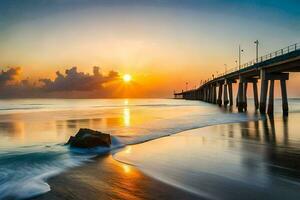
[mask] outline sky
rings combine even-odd
[[[117,97],[171,97],[174,90],[180,91],[185,88],[185,83],[189,82],[191,88],[199,85],[201,80],[205,80],[215,74],[224,72],[224,63],[228,68],[235,67],[238,56],[238,48],[240,44],[244,51],[241,58],[241,64],[255,58],[255,46],[253,42],[258,39],[260,43],[259,54],[263,55],[300,41],[300,0],[246,0],[242,1],[234,0],[0,0],[0,70],[0,87],[3,96],[64,97],[68,91],[67,96],[76,98]],[[293,96],[300,96],[296,86],[299,82],[299,76],[291,75],[289,83],[289,93]],[[120,78],[125,74],[132,74],[132,83],[123,83]],[[82,88],[77,86],[86,81],[90,82]],[[99,72],[95,74],[95,66],[99,67]],[[98,87],[92,86],[95,82]],[[62,87],[66,84],[71,87]]]

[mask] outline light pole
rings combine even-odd
[[[239,71],[241,67],[241,52],[245,51],[242,49],[241,48],[239,44],[239,46]]]
[[[186,92],[188,89],[188,82],[186,82]]]
[[[258,51],[259,41],[257,40],[253,42],[256,44],[256,63],[258,63]]]
[[[225,70],[225,76],[227,73],[227,64],[224,64]]]

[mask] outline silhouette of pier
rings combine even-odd
[[[174,92],[174,97],[190,100],[199,100],[219,105],[220,106],[234,106],[233,88],[233,84],[238,84],[236,99],[236,105],[239,112],[247,111],[247,93],[248,85],[252,83],[255,109],[259,109],[261,113],[267,113],[272,116],[274,112],[274,81],[280,81],[282,102],[283,115],[288,115],[288,99],[286,81],[289,80],[289,73],[300,72],[300,42],[289,46],[255,59],[249,62],[229,70],[224,73],[205,81],[199,88],[178,92],[179,93]],[[260,100],[258,93],[258,83],[260,83]]]

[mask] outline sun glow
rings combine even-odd
[[[123,81],[127,83],[131,81],[132,80],[132,76],[130,74],[127,74],[123,75]]]

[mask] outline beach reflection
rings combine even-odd
[[[189,128],[187,127],[194,127],[195,118],[200,121],[202,116],[204,124],[213,117],[209,115],[219,114],[219,108],[204,103],[199,106],[199,102],[190,102],[184,101],[145,99],[146,100],[119,99],[117,100],[58,100],[54,101],[50,100],[30,100],[26,101],[19,107],[15,109],[15,103],[8,101],[4,101],[4,106],[8,107],[8,111],[0,113],[0,143],[1,147],[8,147],[32,145],[38,145],[48,143],[63,143],[67,141],[70,136],[75,134],[81,128],[88,128],[97,130],[121,137],[127,141],[136,137],[151,134],[162,133],[167,134],[179,132],[181,127]],[[32,104],[40,103],[40,101],[44,103],[40,105],[44,109],[29,109]],[[174,124],[175,120],[180,123]],[[27,108],[22,111],[22,107]],[[220,117],[220,122],[224,119]]]
[[[299,199],[300,179],[300,135],[298,131],[300,126],[297,122],[300,118],[300,114],[292,114],[287,118],[267,118],[261,121],[253,121],[231,124],[220,125],[188,131],[168,137],[142,144],[132,146],[130,151],[126,149],[113,156],[119,161],[132,163],[139,166],[145,172],[156,178],[175,186],[180,187],[204,197],[210,198],[223,199],[262,199],[284,199],[286,194],[289,194],[289,199]]]
[[[1,122],[0,125],[0,133],[4,135],[15,135],[12,137],[19,138],[23,138],[24,136],[24,123],[20,121],[17,121],[13,122]]]
[[[124,108],[123,111],[123,118],[124,124],[126,127],[130,126],[130,109],[128,108]]]
[[[131,166],[124,164],[122,166],[124,170],[125,173],[128,174],[129,174],[131,170]]]
[[[26,113],[15,113],[3,115],[0,115],[0,147],[10,147],[22,145],[28,145],[50,143],[64,143],[70,136],[75,134],[80,128],[88,128],[102,131],[106,131],[112,134],[116,132],[123,134],[128,134],[127,128],[132,128],[133,123],[131,123],[131,112],[129,107],[101,110],[101,112],[92,110],[92,111],[76,110],[40,112]],[[140,113],[136,112],[134,115],[140,116]],[[145,116],[151,115],[151,111],[150,113],[145,113]],[[140,123],[143,118],[138,116]],[[122,129],[122,131],[118,130]]]

